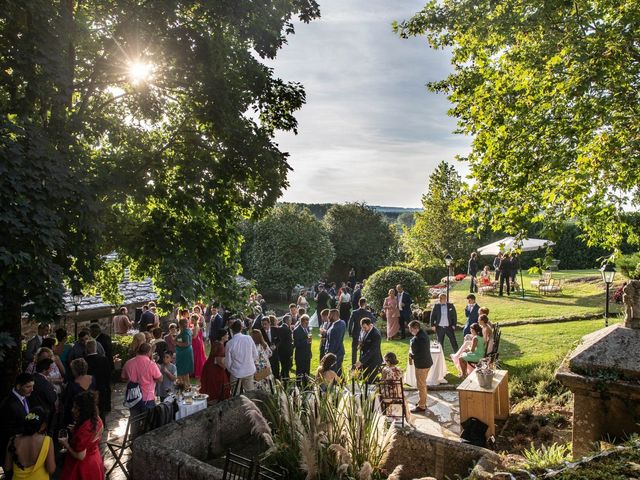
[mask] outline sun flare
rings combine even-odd
[[[128,69],[128,73],[131,80],[133,84],[139,84],[144,82],[148,82],[151,78],[153,74],[154,68],[153,64],[140,61],[134,61],[129,65]]]

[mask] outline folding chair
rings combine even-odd
[[[404,393],[403,380],[385,380],[377,383],[378,387],[380,405],[382,414],[388,417],[401,420],[401,426],[404,427],[404,423],[407,413]],[[401,405],[401,415],[394,414],[393,411],[392,405]]]
[[[254,468],[255,462],[252,460],[235,454],[228,450],[225,458],[225,462],[223,474],[223,480],[254,480]]]
[[[150,409],[137,414],[129,416],[124,435],[120,438],[122,442],[112,441],[108,441],[107,446],[112,455],[115,460],[111,467],[106,474],[107,479],[113,470],[117,467],[121,469],[127,479],[131,477],[126,465],[128,461],[123,461],[122,459],[126,451],[130,449],[133,442],[137,437],[148,431],[148,417]]]
[[[494,367],[498,365],[499,351],[499,346],[500,342],[501,334],[500,326],[496,323],[493,328],[493,340],[491,349],[487,351],[487,352],[483,360],[487,361],[489,365],[494,366]]]
[[[281,467],[280,471],[276,471],[263,466],[256,463],[256,471],[255,480],[288,480],[288,471]]]

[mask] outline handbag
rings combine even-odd
[[[125,393],[124,397],[123,406],[127,408],[131,408],[139,403],[142,399],[142,392],[139,383],[129,381],[127,384]]]
[[[271,366],[267,366],[255,373],[254,378],[255,381],[260,381],[265,379],[271,375]]]

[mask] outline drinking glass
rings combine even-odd
[[[64,428],[63,428],[59,430],[58,435],[58,439],[61,440],[68,440],[69,434],[68,430]],[[60,453],[65,453],[68,451],[64,447],[60,449]]]

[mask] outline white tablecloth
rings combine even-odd
[[[433,364],[429,371],[427,378],[427,385],[435,385],[448,383],[445,378],[447,372],[444,354],[441,346],[437,343],[431,343],[430,351],[433,362]],[[415,388],[417,388],[414,365],[408,363],[405,371],[404,378],[404,383]]]
[[[192,404],[188,405],[182,400],[178,402],[178,411],[175,416],[175,419],[178,420],[184,418],[197,412],[203,410],[207,408],[207,399],[195,401],[195,399]]]

